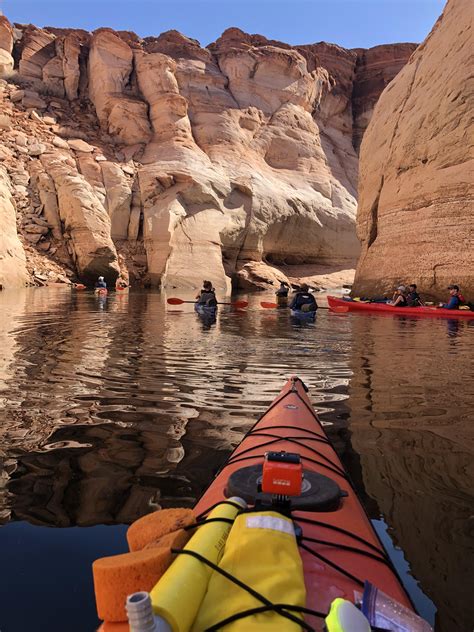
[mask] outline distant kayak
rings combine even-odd
[[[350,311],[377,313],[389,313],[401,315],[405,315],[453,318],[461,318],[474,319],[474,311],[460,309],[456,310],[450,310],[442,308],[430,307],[395,307],[386,303],[374,303],[351,300],[345,300],[332,296],[328,296],[327,300],[330,309],[343,307]]]
[[[216,315],[218,308],[217,306],[208,306],[196,303],[195,302],[194,308],[195,312],[201,315],[213,316]]]
[[[316,314],[316,310],[311,311],[307,311],[297,310],[291,309],[291,316],[298,318],[310,319],[315,318]]]

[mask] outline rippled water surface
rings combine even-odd
[[[473,490],[474,321],[340,314],[320,310],[314,324],[292,320],[286,312],[259,309],[263,295],[251,296],[249,310],[221,309],[215,323],[200,319],[189,305],[171,308],[160,293],[111,294],[106,298],[59,288],[0,293],[0,584],[0,631],[15,632],[29,629],[88,632],[97,626],[89,564],[97,557],[126,550],[124,526],[156,506],[191,506],[246,430],[265,409],[291,373],[300,375],[310,388],[310,396],[358,490],[362,500],[419,610],[442,632],[472,630],[472,528]]]

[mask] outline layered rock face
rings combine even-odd
[[[326,43],[295,47],[231,29],[206,49],[175,31],[142,40],[132,33],[100,29],[91,34],[81,31],[14,25],[4,21],[0,46],[16,61],[14,82],[5,86],[6,109],[14,118],[10,132],[41,130],[41,147],[31,150],[32,139],[26,138],[23,155],[18,156],[16,139],[10,134],[8,148],[29,172],[30,217],[50,230],[27,240],[35,246],[48,242],[86,282],[101,273],[111,281],[120,273],[156,286],[197,286],[207,277],[219,288],[257,285],[251,272],[258,263],[261,279],[279,276],[278,265],[315,264],[351,268],[360,250],[355,231],[356,190],[358,161],[352,138],[360,136],[372,103],[411,52],[411,45],[381,47],[371,56],[369,51],[351,51]],[[362,102],[354,125],[353,94]]]
[[[16,227],[16,219],[11,192],[11,186],[5,169],[0,165],[0,222],[1,226],[0,243],[0,288],[6,288],[24,285],[28,279],[26,267],[26,260],[24,251],[21,243],[18,237]]]
[[[13,58],[11,54],[13,49],[13,29],[6,17],[0,14],[0,77],[6,77],[10,76],[13,70],[14,62]]]
[[[377,46],[367,50],[357,49],[358,55],[356,65],[354,86],[352,95],[353,117],[353,141],[354,147],[358,151],[365,131],[371,119],[373,111],[381,93],[403,67],[416,48],[416,44],[404,43],[406,44],[387,45]]]
[[[363,250],[357,269],[354,290],[359,295],[381,294],[402,282],[417,282],[420,289],[429,296],[438,297],[446,296],[446,285],[457,282],[470,297],[474,296],[474,277],[472,273],[472,260],[474,253],[474,225],[472,175],[473,138],[470,114],[469,84],[466,80],[466,69],[470,64],[472,30],[470,22],[471,8],[468,0],[449,0],[443,14],[426,40],[380,97],[362,142],[357,227]]]

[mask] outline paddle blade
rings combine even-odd
[[[266,308],[276,308],[279,306],[275,303],[269,302],[260,302],[261,307]]]
[[[237,301],[232,303],[232,306],[238,308],[246,308],[248,305],[248,303],[249,302],[241,300],[243,301]]]
[[[173,305],[180,305],[184,303],[183,299],[175,298],[172,297],[167,299],[167,303]]]

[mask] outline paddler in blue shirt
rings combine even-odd
[[[459,309],[461,302],[459,295],[459,287],[456,285],[449,285],[448,287],[450,298],[447,303],[439,303],[438,307],[446,309],[450,309],[455,310]]]

